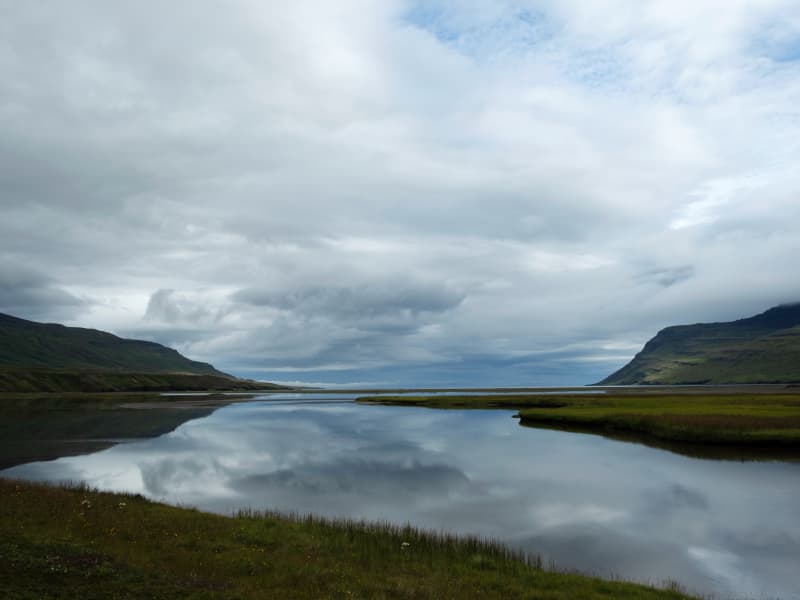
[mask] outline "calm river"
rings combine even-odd
[[[190,421],[163,437],[121,444],[95,454],[17,466],[2,475],[33,479],[83,481],[102,489],[137,492],[156,499],[222,513],[248,507],[396,522],[497,538],[535,552],[557,567],[660,584],[673,579],[690,590],[725,598],[765,598],[800,599],[800,464],[787,462],[742,462],[696,459],[632,443],[614,441],[599,436],[519,427],[509,410],[451,410],[355,405],[349,396],[304,396],[282,396],[221,408],[206,418]]]

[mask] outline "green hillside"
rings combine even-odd
[[[0,367],[30,369],[50,369],[88,371],[118,371],[144,373],[182,373],[226,377],[230,376],[217,370],[210,364],[190,360],[175,350],[153,342],[120,338],[109,333],[96,330],[33,322],[0,313]]]
[[[694,384],[800,383],[800,303],[774,307],[759,315],[731,322],[673,326],[662,330],[625,366],[602,381],[598,385],[658,384],[663,385]]]
[[[157,392],[180,391],[248,391],[279,390],[287,388],[275,384],[215,375],[176,373],[151,373],[108,371],[58,370],[34,369],[13,369],[0,368],[0,392],[26,393],[31,392],[54,392],[77,391],[89,393],[108,392]]]

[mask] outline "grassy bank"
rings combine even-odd
[[[140,497],[0,480],[0,596],[7,598],[403,598],[673,599],[686,598],[677,592],[656,590],[638,585],[545,571],[498,544],[421,532],[413,528],[331,522],[314,518],[292,519],[270,515],[247,515],[231,518],[153,503]]]
[[[766,446],[800,448],[800,388],[787,388],[779,391],[771,388],[763,392],[750,390],[706,391],[694,388],[685,390],[608,390],[605,394],[509,395],[383,397],[359,397],[360,402],[422,406],[437,408],[518,408],[521,423],[527,425],[576,426],[584,430],[600,432],[630,432],[665,441],[750,446]]]

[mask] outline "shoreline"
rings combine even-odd
[[[671,386],[657,389],[608,388],[603,395],[573,394],[502,394],[425,396],[361,396],[356,403],[423,407],[435,409],[499,409],[516,410],[521,425],[530,427],[579,428],[581,433],[592,433],[612,437],[616,434],[636,434],[640,443],[655,442],[729,447],[744,450],[784,450],[800,456],[800,388],[784,386],[746,386],[681,389]]]
[[[663,588],[542,567],[541,559],[492,540],[423,530],[412,526],[244,511],[228,517],[154,502],[141,496],[97,491],[84,487],[55,486],[0,478],[0,516],[0,594],[12,597],[62,597],[67,589],[72,597],[210,597],[262,598],[267,589],[271,597],[312,598],[328,597],[501,598],[541,597],[555,600],[619,598],[633,600],[690,600],[675,582],[663,581]]]

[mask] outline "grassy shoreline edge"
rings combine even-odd
[[[743,447],[800,450],[800,390],[796,388],[775,389],[768,388],[763,391],[743,390],[738,391],[668,390],[608,390],[602,394],[514,394],[415,396],[364,396],[357,398],[357,402],[367,404],[400,405],[446,409],[517,409],[521,425],[569,428],[573,426],[586,432],[603,433],[633,433],[660,441]]]
[[[100,492],[83,487],[67,487],[0,479],[0,595],[6,598],[182,598],[249,598],[272,597],[299,598],[474,598],[609,599],[614,598],[679,600],[689,598],[668,581],[663,583],[668,589],[542,569],[538,561],[493,541],[422,531],[413,527],[243,511],[236,516],[228,517],[155,503],[140,496]]]

